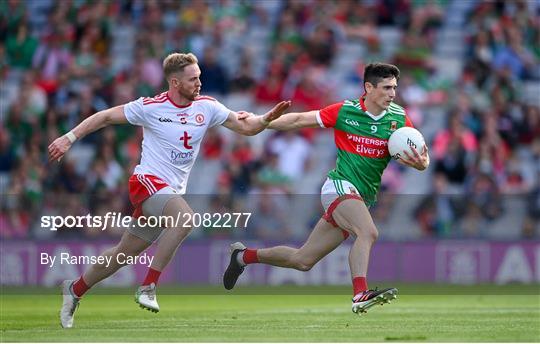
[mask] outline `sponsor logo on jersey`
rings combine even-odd
[[[161,117],[157,120],[160,122],[173,122],[173,120],[169,118],[163,117]]]
[[[388,142],[385,140],[348,134],[347,137],[348,140],[356,143],[355,152],[363,156],[374,158],[381,158],[388,154],[387,146]]]
[[[180,113],[175,115],[180,118],[179,119],[179,120],[181,124],[186,124],[188,123],[187,121],[187,117],[190,115],[186,113]]]
[[[388,154],[386,149],[380,149],[361,144],[357,145],[356,146],[356,153],[357,153],[362,156],[373,158],[380,158],[384,157]]]
[[[384,147],[388,145],[388,140],[378,139],[379,138],[366,137],[347,133],[347,139],[356,143],[358,143],[368,145],[372,147]]]
[[[387,145],[388,147],[388,140],[374,137],[367,137],[353,134],[338,130],[335,130],[335,140],[338,148],[354,154],[370,158],[374,158],[378,159],[387,157],[389,155]]]
[[[355,121],[357,120],[345,119],[345,123],[351,126],[355,126],[356,127],[360,126],[359,122]]]
[[[194,151],[192,151],[184,152],[173,149],[170,153],[170,160],[172,164],[177,165],[182,165],[192,160],[194,156]]]

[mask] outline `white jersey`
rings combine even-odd
[[[143,127],[143,136],[141,158],[140,164],[135,167],[134,174],[149,174],[160,178],[183,195],[186,191],[188,177],[199,151],[201,142],[208,128],[221,124],[226,121],[231,111],[218,101],[210,97],[200,96],[193,102],[185,106],[175,105],[165,92],[152,98],[142,97],[125,105],[124,112],[127,119],[131,124]]]

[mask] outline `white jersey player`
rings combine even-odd
[[[172,191],[181,195],[185,194],[189,175],[199,151],[201,142],[208,128],[225,123],[232,112],[214,98],[205,96],[196,96],[193,101],[185,105],[176,104],[165,92],[151,98],[141,98],[124,105],[124,114],[129,123],[143,127],[143,138],[140,164],[136,166],[134,173],[130,180],[130,197],[135,207],[134,217],[141,216],[140,201],[168,186],[168,191]]]
[[[197,58],[192,54],[175,53],[166,57],[163,63],[164,72],[169,87],[168,91],[151,98],[141,98],[127,104],[101,111],[89,117],[65,135],[56,139],[48,148],[51,161],[59,160],[77,139],[108,125],[129,123],[143,127],[143,137],[141,159],[129,181],[129,195],[135,209],[133,216],[176,216],[180,213],[193,213],[181,195],[186,191],[187,178],[197,156],[201,142],[208,128],[220,124],[242,135],[254,135],[265,129],[271,121],[280,117],[291,104],[287,101],[280,102],[264,116],[249,116],[245,113],[237,113],[230,110],[213,98],[198,95],[201,89],[200,74]],[[110,264],[94,264],[76,280],[67,280],[62,283],[63,303],[60,313],[61,326],[65,328],[72,328],[75,311],[83,294],[100,281],[110,276],[122,267],[115,258],[119,255],[136,257],[157,240],[157,246],[153,260],[144,280],[135,295],[135,300],[141,307],[154,312],[160,311],[156,296],[156,286],[159,276],[191,229],[183,227],[152,230],[129,226],[116,246],[104,252],[102,256],[111,257]]]
[[[142,126],[144,132],[143,137],[141,162],[135,169],[134,174],[152,175],[159,176],[168,184],[184,195],[188,176],[198,154],[201,142],[208,128],[223,124],[227,119],[231,111],[212,97],[199,96],[188,104],[183,106],[176,104],[168,97],[167,91],[153,98],[140,98],[124,106],[124,112],[127,120],[132,124]]]

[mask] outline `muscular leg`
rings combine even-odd
[[[362,276],[366,276],[368,268],[371,247],[378,237],[378,232],[367,207],[363,201],[355,199],[348,199],[341,202],[336,208],[333,213],[333,218],[339,227],[357,236],[351,248],[349,256],[349,262],[352,278]]]
[[[93,264],[80,278],[75,281],[66,280],[62,284],[63,303],[60,312],[60,319],[62,327],[69,328],[73,327],[74,314],[80,299],[93,285],[110,276],[124,265],[118,263],[116,258],[119,253],[123,253],[127,256],[137,256],[148,247],[150,243],[130,233],[126,230],[119,242],[116,246],[105,251],[102,256],[113,257],[109,266],[105,264]]]
[[[156,195],[153,197],[167,197],[167,200],[156,198],[150,199],[150,203],[143,204],[143,212],[156,216],[161,215],[166,216],[161,219],[167,219],[166,229],[161,233],[153,260],[145,278],[135,295],[136,302],[144,309],[156,312],[160,311],[156,296],[156,286],[161,273],[169,263],[174,256],[179,246],[191,230],[191,227],[183,227],[184,223],[179,223],[177,228],[176,223],[172,223],[169,219],[176,221],[177,218],[187,213],[192,213],[192,210],[181,196],[175,194],[171,199],[169,194],[166,196]],[[161,201],[165,202],[164,205]]]
[[[91,287],[102,280],[110,276],[123,266],[117,262],[116,257],[119,253],[123,253],[127,256],[137,256],[147,248],[150,244],[150,243],[135,236],[127,231],[125,231],[119,243],[115,246],[105,251],[102,255],[103,256],[113,257],[109,266],[105,264],[93,264],[83,275],[83,279],[86,284]]]
[[[366,278],[368,267],[371,248],[378,236],[378,232],[366,205],[362,200],[356,199],[347,199],[338,204],[332,215],[335,222],[342,228],[356,235],[356,239],[351,248],[349,255],[349,263],[351,271],[353,286],[353,292],[352,311],[359,314],[367,312],[367,310],[375,305],[389,303],[396,298],[397,288],[389,288],[377,291],[368,289]]]
[[[157,243],[157,247],[151,267],[153,270],[161,271],[165,268],[175,254],[177,249],[190,232],[192,227],[182,227],[183,223],[179,223],[179,227],[172,227],[167,228]],[[165,216],[172,216],[175,220],[178,214],[193,213],[193,211],[182,197],[178,196],[170,199],[166,204],[162,214]]]
[[[137,256],[151,245],[150,243],[126,231],[125,231],[118,245],[105,251],[101,256],[109,256],[113,257],[109,266],[102,264],[94,264],[83,275],[84,282],[90,287],[115,273],[115,272],[124,265],[118,264],[115,257],[120,253],[124,253],[127,256]],[[162,236],[158,244],[155,256],[151,267],[156,270],[161,271],[169,262],[174,255],[178,246],[188,234],[191,228],[169,228]],[[169,215],[175,217],[178,212],[192,212],[186,202],[179,196],[168,201],[162,215]]]
[[[257,256],[260,263],[306,271],[310,270],[318,261],[332,251],[344,241],[344,237],[341,231],[333,226],[323,219],[320,219],[305,243],[298,249],[285,246],[279,246],[257,250]]]

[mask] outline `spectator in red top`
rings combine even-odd
[[[466,152],[471,153],[478,151],[478,143],[476,137],[469,129],[465,127],[460,117],[455,113],[453,113],[450,118],[447,128],[437,133],[434,140],[432,151],[436,159],[443,159],[446,155],[451,142],[457,140]]]
[[[469,129],[465,127],[458,113],[454,111],[449,120],[448,128],[441,131],[434,137],[433,150],[435,158],[435,170],[445,175],[449,182],[455,186],[460,188],[460,184],[464,183],[467,176],[468,161],[472,160],[471,155],[475,154],[478,149],[478,144],[475,136]]]
[[[202,153],[204,158],[210,160],[220,159],[224,142],[221,136],[218,131],[211,127],[207,132],[204,145],[202,145]]]
[[[263,79],[257,86],[255,93],[255,98],[258,103],[273,103],[282,99],[282,96],[284,81],[281,75],[271,73],[267,79]]]

